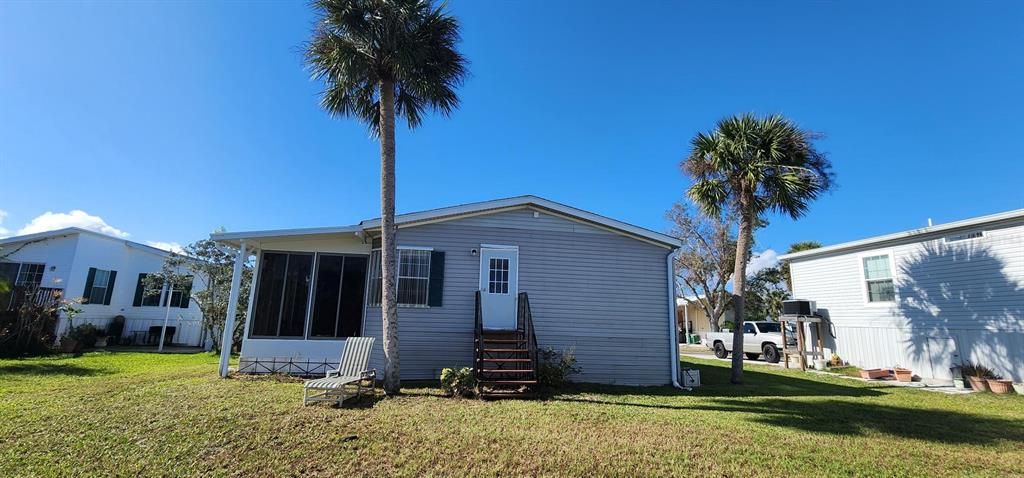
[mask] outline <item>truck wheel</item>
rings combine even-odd
[[[724,346],[723,342],[716,342],[713,347],[714,355],[718,358],[723,359],[728,357],[728,353]]]
[[[778,363],[780,359],[779,353],[777,348],[775,344],[765,344],[763,348],[763,354],[766,362],[771,363]]]
[[[749,360],[757,360],[760,356],[760,354],[752,353],[745,353],[746,358]]]

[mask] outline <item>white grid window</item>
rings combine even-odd
[[[428,301],[431,251],[419,249],[398,249],[398,305],[405,306],[428,306]],[[382,283],[380,250],[371,252],[370,265],[369,299],[370,305],[377,306],[381,304]]]
[[[489,273],[488,292],[492,294],[508,294],[509,284],[509,259],[505,258],[491,258],[489,262]]]
[[[89,303],[96,304],[104,304],[105,298],[109,282],[110,271],[97,269],[94,278],[89,296]]]
[[[45,264],[22,263],[15,284],[18,286],[38,286],[42,283],[42,279],[45,268]]]
[[[879,255],[863,258],[863,266],[866,285],[868,302],[891,302],[895,301],[895,293],[890,264],[889,255]]]

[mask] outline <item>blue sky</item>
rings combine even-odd
[[[819,144],[834,161],[839,186],[799,221],[776,217],[757,237],[758,249],[784,250],[791,242],[810,239],[834,243],[941,222],[1024,207],[1024,124],[1019,114],[1024,108],[1024,5],[1015,2],[946,4],[930,2],[632,2],[626,7],[616,2],[450,2],[463,27],[462,51],[470,59],[472,75],[460,92],[463,105],[452,118],[430,117],[419,130],[398,132],[398,208],[407,211],[531,193],[657,230],[667,229],[664,213],[689,185],[677,166],[695,132],[710,129],[720,117],[739,112],[781,113],[828,137]],[[309,36],[312,16],[305,2],[194,2],[5,2],[0,5],[0,178],[0,227],[12,235],[31,223],[37,228],[67,221],[69,211],[81,210],[77,220],[105,223],[139,241],[191,242],[219,226],[239,230],[346,224],[378,215],[379,148],[357,121],[331,119],[317,107],[320,86],[310,81],[301,61],[301,45]]]

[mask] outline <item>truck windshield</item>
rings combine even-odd
[[[779,323],[770,323],[762,322],[756,324],[761,333],[780,333],[781,331]]]

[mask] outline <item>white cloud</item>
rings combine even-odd
[[[9,232],[10,231],[2,226],[4,220],[8,214],[5,210],[0,210],[0,238],[6,237]]]
[[[774,267],[779,264],[778,255],[773,249],[768,249],[760,253],[754,253],[747,266],[746,271],[748,277],[752,277],[762,270],[770,267]]]
[[[21,235],[56,230],[71,227],[77,227],[121,238],[127,238],[130,234],[107,224],[101,217],[92,215],[80,210],[73,210],[67,213],[61,213],[47,212],[35,218],[18,231],[17,235]]]
[[[146,245],[167,251],[179,253],[183,253],[183,246],[176,242],[154,241],[145,241]]]

